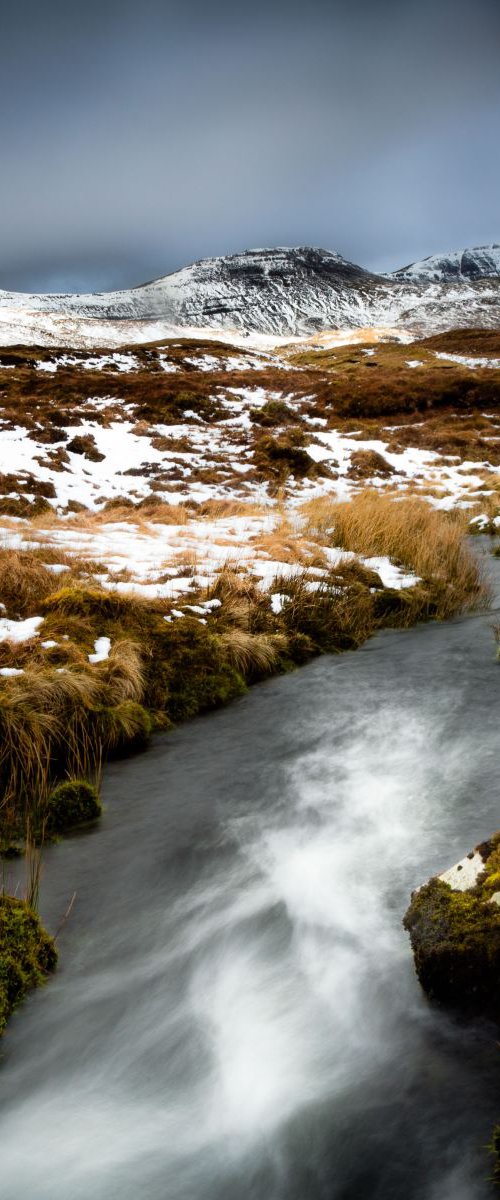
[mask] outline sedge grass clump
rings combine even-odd
[[[221,635],[221,642],[230,662],[235,668],[247,681],[252,682],[270,675],[277,670],[280,660],[287,656],[288,648],[288,640],[284,634],[253,634],[246,630],[235,626]]]
[[[57,960],[57,953],[53,939],[44,930],[37,916],[24,901],[5,895],[0,895],[0,1037],[3,1032],[7,1019],[11,1012],[32,987],[42,984],[50,972],[54,970]]]
[[[54,589],[54,575],[40,560],[38,556],[30,551],[20,550],[0,549],[0,600],[10,618],[25,617],[34,614],[41,601],[47,597]]]
[[[347,502],[337,503],[326,497],[309,502],[304,508],[308,530],[329,534],[331,544],[367,557],[387,556],[396,564],[414,572],[421,579],[433,601],[434,615],[444,618],[477,605],[486,598],[487,592],[478,561],[468,546],[464,536],[466,528],[464,516],[435,510],[423,500],[413,499],[394,500],[366,490]]]
[[[373,600],[369,589],[364,583],[355,581],[345,582],[339,574],[326,580],[314,581],[305,573],[292,577],[275,577],[271,591],[282,596],[281,625],[291,638],[299,634],[306,638],[313,652],[335,652],[358,647],[374,631]]]
[[[89,669],[85,672],[65,670],[61,672],[34,666],[22,674],[5,680],[0,692],[0,827],[24,833],[28,822],[38,838],[43,837],[47,796],[52,778],[69,773],[90,774],[100,767],[103,749],[94,736],[94,711],[100,700],[100,686],[97,674]]]
[[[126,702],[139,702],[142,698],[144,693],[145,671],[143,660],[143,653],[139,644],[129,639],[123,639],[112,644],[108,658],[99,664],[98,671],[100,682],[106,693],[109,703],[113,705],[120,705]]]
[[[290,476],[300,480],[306,477],[313,477],[325,471],[307,453],[305,436],[301,429],[292,427],[277,436],[263,434],[256,440],[254,452],[254,461],[258,476],[267,479],[274,490],[284,486]]]
[[[149,743],[153,730],[153,719],[151,715],[142,705],[131,699],[127,699],[113,707],[105,707],[99,713],[99,721],[100,731],[103,743],[106,747],[108,755],[113,758],[121,758],[145,750]]]
[[[218,599],[221,605],[216,614],[218,632],[229,632],[234,628],[245,630],[251,633],[271,633],[276,630],[270,616],[268,599],[263,591],[259,588],[256,580],[245,570],[240,571],[232,565],[227,565],[218,572],[215,582],[208,591],[207,599]]]

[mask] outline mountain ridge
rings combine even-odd
[[[304,336],[330,329],[371,326],[400,327],[415,335],[458,326],[500,327],[500,245],[493,244],[433,256],[386,274],[376,274],[344,258],[340,253],[312,246],[261,248],[230,255],[201,259],[181,269],[128,289],[94,293],[56,293],[36,294],[0,291],[0,336],[11,341],[17,325],[22,339],[22,328],[39,321],[42,335],[48,319],[109,322],[161,322],[165,329],[204,328],[282,336]]]
[[[389,279],[409,279],[425,281],[447,282],[461,280],[476,280],[480,278],[494,278],[500,275],[500,243],[492,243],[484,245],[464,248],[451,251],[442,255],[432,255],[386,274]]]

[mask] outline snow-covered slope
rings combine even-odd
[[[393,272],[388,278],[424,282],[450,282],[471,281],[488,278],[498,278],[500,274],[500,244],[491,244],[483,246],[458,250],[442,255],[434,255]]]
[[[313,248],[278,249],[250,251],[220,258],[205,259],[171,274],[130,290],[88,295],[48,295],[42,296],[0,292],[0,306],[37,312],[73,314],[95,319],[166,321],[173,326],[209,327],[250,329],[266,333],[300,333],[331,326],[354,318],[369,304],[373,289],[379,278],[348,262],[337,254]]]
[[[307,247],[254,250],[219,258],[206,259],[139,287],[110,293],[61,295],[32,295],[0,291],[0,344],[15,343],[113,345],[151,340],[196,328],[286,337],[309,335],[322,330],[373,326],[399,328],[416,335],[459,326],[500,327],[500,247],[492,245],[428,260],[387,276],[375,275],[329,251]]]

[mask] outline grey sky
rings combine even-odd
[[[390,269],[439,250],[500,239],[500,0],[312,0],[305,4],[256,0],[249,6],[197,0],[90,0],[78,5],[68,0],[6,0],[0,20],[0,287],[41,290],[104,288],[137,283],[203,256],[263,245],[311,243],[335,250],[372,269]]]

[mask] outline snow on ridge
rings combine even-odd
[[[451,251],[449,253],[433,255],[390,273],[387,278],[397,280],[401,279],[424,282],[439,282],[468,281],[500,276],[500,245],[496,243]]]
[[[107,293],[34,295],[0,291],[0,344],[40,342],[65,344],[114,345],[158,339],[174,335],[189,336],[189,331],[228,330],[241,337],[248,333],[287,338],[314,334],[320,330],[408,324],[420,330],[436,331],[456,325],[478,324],[496,327],[500,322],[500,246],[493,245],[431,258],[384,276],[375,275],[341,257],[338,253],[309,247],[263,249],[217,258],[205,259],[140,286]],[[491,292],[477,287],[489,281]]]

